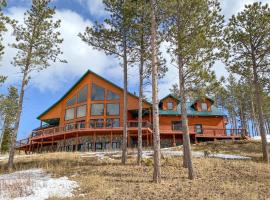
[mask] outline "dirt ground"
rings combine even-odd
[[[220,148],[219,152],[227,152],[231,149],[230,153],[239,151],[241,155],[250,156],[254,156],[254,160],[225,160],[213,158],[194,158],[193,161],[197,176],[193,181],[187,179],[187,170],[182,167],[182,158],[163,158],[161,167],[162,171],[162,184],[156,184],[151,181],[153,170],[151,159],[145,159],[143,166],[137,166],[135,158],[130,158],[128,164],[124,166],[120,164],[120,159],[103,159],[82,157],[77,153],[52,153],[18,159],[16,161],[16,170],[35,168],[42,168],[56,176],[67,176],[72,180],[77,181],[81,188],[74,192],[75,196],[69,199],[82,199],[118,199],[153,199],[157,200],[170,199],[198,199],[202,200],[215,199],[232,199],[237,200],[243,199],[247,200],[252,199],[270,199],[270,168],[267,164],[260,162],[259,153],[259,145],[256,143],[233,144],[215,143],[215,149]],[[202,144],[193,146],[193,150],[209,150],[213,151],[211,144],[205,145]],[[0,173],[6,171],[6,161],[0,161]]]

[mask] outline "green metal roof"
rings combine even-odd
[[[211,111],[196,111],[192,106],[194,102],[189,102],[186,104],[187,110],[188,117],[189,116],[225,116],[225,114],[215,106],[213,104],[211,107]],[[159,111],[160,115],[175,116],[179,116],[181,115],[181,111],[180,104],[178,104],[177,109],[176,111],[172,110],[164,110],[160,109]]]
[[[96,76],[107,82],[112,85],[118,88],[119,89],[123,90],[124,89],[119,86],[115,84],[101,76],[88,69],[86,73],[69,89],[59,100],[46,110],[37,117],[37,119],[39,119],[45,114],[59,103],[74,89],[87,75],[91,73]],[[139,97],[129,92],[128,93],[128,94],[134,97],[139,98]],[[144,100],[144,102],[150,105],[153,105],[149,102]]]

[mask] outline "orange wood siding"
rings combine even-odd
[[[224,119],[223,117],[201,117],[198,116],[194,117],[188,117],[188,124],[189,126],[193,126],[196,124],[202,124],[202,127],[207,129],[208,128],[214,128],[221,129],[225,128]],[[171,130],[171,125],[172,121],[179,121],[181,120],[181,116],[160,116],[160,130],[167,130],[165,131]]]
[[[124,95],[123,90],[113,85],[101,78],[89,72],[76,86],[70,93],[55,106],[42,116],[39,119],[43,120],[55,118],[60,118],[60,127],[68,123],[73,123],[77,121],[86,120],[87,124],[90,119],[109,118],[120,118],[120,124],[123,120]],[[76,104],[72,106],[66,107],[66,102],[75,95],[77,95],[80,90],[87,85],[88,87],[87,102]],[[91,101],[91,92],[93,83],[105,89],[105,101]],[[119,103],[120,107],[120,116],[106,116],[106,103]],[[104,103],[104,116],[90,116],[91,110],[91,103]],[[138,98],[132,95],[128,95],[128,109],[130,110],[134,109],[138,109]],[[79,106],[84,105],[87,104],[87,108],[86,117],[76,118],[76,107]],[[65,121],[65,112],[66,108],[75,108],[75,119],[67,121]],[[106,100],[107,90],[109,90],[119,95],[121,100],[112,100],[110,101]],[[148,103],[144,103],[143,106],[145,108],[149,108],[150,106]]]
[[[171,97],[166,97],[168,98],[163,99],[162,104],[163,102],[163,108],[161,109],[166,110],[168,110],[167,103],[172,102],[173,104],[173,110],[177,110],[177,103],[176,99],[175,99]]]
[[[206,103],[207,105],[208,112],[209,111],[211,111],[211,107],[212,103],[207,99],[203,102],[198,101],[193,105],[195,105],[195,109],[198,111],[202,111],[201,103]]]

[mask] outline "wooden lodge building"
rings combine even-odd
[[[28,151],[94,151],[109,149],[121,149],[123,129],[123,104],[124,94],[123,89],[111,82],[93,72],[88,70],[66,94],[37,118],[41,121],[41,125],[38,129],[33,130],[29,138],[17,142],[17,149]],[[187,103],[188,119],[191,142],[221,139],[239,139],[247,133],[244,129],[226,129],[226,117],[223,112],[213,105],[214,101],[207,97],[204,101],[196,100]],[[178,145],[182,143],[182,132],[181,113],[178,99],[172,95],[168,95],[159,101],[161,147],[166,147]],[[136,147],[137,143],[138,119],[138,97],[130,93],[128,95],[128,147]],[[151,109],[151,103],[145,101],[143,104],[143,146],[148,146],[152,145],[152,131],[151,126],[152,120]]]

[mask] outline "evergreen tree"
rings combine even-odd
[[[131,38],[131,26],[134,13],[132,9],[131,2],[130,0],[103,0],[104,5],[106,10],[110,13],[109,17],[105,19],[103,23],[96,22],[93,27],[87,27],[84,33],[80,33],[79,36],[84,42],[98,50],[102,50],[108,55],[112,55],[116,57],[121,60],[123,66],[124,84],[124,100],[123,123],[123,132],[122,155],[122,164],[126,164],[127,160],[127,144],[128,130],[127,123],[128,101],[127,95],[128,93],[128,76],[127,78],[128,66],[129,58],[132,52],[132,47],[134,47],[134,42]]]
[[[9,149],[13,132],[16,119],[15,117],[16,115],[18,103],[18,92],[16,88],[15,87],[11,87],[10,86],[8,95],[1,98],[0,103],[0,108],[1,118],[3,119],[4,123],[2,128],[2,132],[0,138],[0,150],[4,152],[5,152]]]
[[[13,167],[13,162],[15,150],[16,139],[19,127],[22,108],[25,90],[26,85],[28,85],[30,80],[30,76],[33,71],[41,71],[45,69],[50,66],[50,62],[57,62],[55,61],[67,62],[59,59],[59,55],[62,54],[59,45],[64,40],[60,38],[60,34],[57,30],[60,26],[60,20],[54,21],[53,18],[56,9],[49,6],[50,0],[33,0],[32,3],[31,9],[26,12],[23,25],[18,25],[14,26],[14,30],[13,34],[16,38],[16,42],[12,44],[12,47],[16,49],[17,53],[13,60],[13,65],[20,68],[23,78],[21,84],[20,93],[18,103],[18,108],[16,114],[16,119],[9,156],[8,167],[10,171]]]
[[[246,5],[244,11],[238,13],[237,15],[230,18],[229,23],[225,30],[225,35],[224,39],[226,46],[226,62],[229,66],[231,71],[243,77],[248,79],[252,82],[254,95],[256,102],[255,106],[258,113],[259,129],[262,140],[262,149],[264,161],[269,162],[269,159],[264,119],[262,94],[265,88],[264,88],[262,83],[266,81],[269,82],[269,75],[267,75],[270,69],[270,34],[269,36],[270,28],[269,24],[270,18],[270,10],[267,4],[263,5],[257,2],[251,5]]]
[[[153,112],[152,110],[153,116],[153,139],[154,161],[154,166],[153,181],[157,183],[161,183],[161,176],[160,157],[161,157],[160,152],[160,138],[159,121],[159,117],[158,96],[158,53],[157,46],[158,48],[157,37],[157,14],[159,6],[156,0],[151,0],[151,53],[152,59],[151,66],[152,74],[152,106]]]
[[[15,23],[15,21],[10,19],[9,17],[5,16],[5,15],[2,10],[3,8],[7,6],[7,2],[5,0],[1,0],[3,1],[0,1],[0,61],[2,57],[2,56],[4,53],[4,45],[2,43],[3,39],[3,35],[7,30],[7,29],[6,25],[9,24],[14,25]],[[4,82],[5,81],[7,77],[0,75],[0,84]]]
[[[190,141],[188,125],[187,110],[186,105],[188,93],[193,88],[202,85],[202,81],[207,82],[211,81],[214,78],[211,69],[213,63],[216,58],[217,53],[216,53],[221,44],[220,39],[223,23],[223,17],[219,14],[221,10],[217,0],[174,0],[164,2],[165,13],[167,13],[166,19],[164,25],[164,34],[168,42],[172,43],[169,50],[172,56],[172,61],[176,61],[179,72],[179,90],[183,131],[183,150],[184,154],[183,165],[189,169],[189,179],[194,179],[195,175],[191,157]]]

